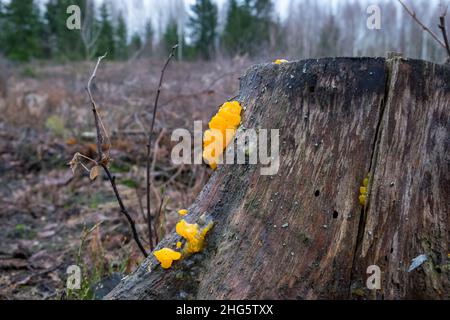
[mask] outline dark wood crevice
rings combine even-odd
[[[368,171],[369,181],[367,206],[361,208],[360,217],[360,221],[358,227],[358,231],[354,251],[352,267],[352,279],[353,277],[354,266],[358,252],[361,248],[362,241],[366,232],[367,210],[370,205],[370,196],[373,184],[373,178],[376,174],[376,167],[379,151],[379,147],[381,140],[381,135],[383,128],[383,124],[385,121],[386,114],[385,110],[387,105],[391,99],[390,96],[392,92],[392,86],[395,85],[396,78],[398,74],[398,64],[401,58],[402,57],[394,57],[386,59],[386,71],[385,92],[380,104],[380,112],[372,145],[369,169]],[[351,283],[350,283],[348,295],[350,299],[352,296]]]

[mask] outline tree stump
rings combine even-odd
[[[449,218],[450,200],[450,67],[396,57],[388,60],[381,58],[336,58],[307,60],[279,65],[272,64],[255,66],[242,78],[238,99],[245,108],[242,128],[280,129],[280,169],[276,176],[261,176],[260,165],[221,165],[189,210],[187,222],[197,222],[205,215],[214,220],[215,225],[208,235],[206,246],[202,252],[176,262],[171,269],[163,270],[153,255],[108,295],[107,299],[404,299],[419,298],[450,299]],[[381,271],[381,288],[369,290],[366,285],[367,267],[377,265]],[[360,186],[368,175],[369,180],[367,205],[363,208],[358,199]],[[157,246],[173,248],[180,237],[174,231]],[[408,272],[411,260],[424,253],[428,259],[415,270]]]

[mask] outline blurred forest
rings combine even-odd
[[[147,250],[149,250],[144,200],[145,189],[146,133],[152,120],[153,105],[163,65],[173,45],[179,43],[178,50],[165,75],[154,131],[155,150],[152,154],[152,214],[156,221],[156,241],[173,228],[178,218],[177,211],[190,206],[206,183],[212,171],[205,165],[175,165],[169,160],[172,148],[171,133],[177,128],[193,129],[193,120],[202,120],[205,125],[224,101],[236,95],[240,77],[250,65],[280,58],[291,60],[329,56],[385,56],[387,51],[402,52],[404,56],[444,63],[446,52],[406,14],[397,1],[377,1],[381,9],[381,30],[370,30],[366,27],[368,2],[353,0],[334,1],[296,0],[286,1],[282,12],[279,1],[263,0],[239,0],[151,1],[152,11],[146,14],[149,1],[39,0],[0,0],[0,299],[57,299],[65,297],[76,299],[102,298],[106,293],[97,286],[105,277],[110,283],[101,283],[106,288],[134,270],[143,259],[132,238],[127,222],[120,213],[109,182],[105,177],[90,181],[89,172],[72,173],[68,164],[77,151],[91,158],[96,158],[95,127],[90,104],[85,88],[97,57],[108,51],[108,56],[99,69],[93,90],[103,121],[111,139],[111,172],[115,175],[119,190]],[[440,1],[417,0],[407,2],[434,32],[439,34],[438,22],[444,8]],[[67,267],[74,264],[82,266],[84,276],[81,291],[66,292],[65,285]],[[82,15],[82,30],[68,30],[66,8],[72,4],[80,5]]]
[[[65,61],[91,59],[108,51],[110,59],[125,60],[141,57],[163,57],[175,42],[180,44],[178,58],[187,60],[231,57],[248,54],[252,59],[279,56],[294,59],[329,56],[384,56],[387,50],[401,52],[406,56],[442,62],[444,54],[433,41],[403,10],[397,1],[387,0],[376,1],[381,9],[381,30],[367,30],[366,23],[368,15],[366,10],[370,3],[366,1],[344,0],[334,2],[310,0],[289,0],[286,12],[281,19],[280,11],[275,9],[279,4],[270,0],[229,0],[220,2],[220,6],[213,0],[197,0],[192,6],[182,0],[171,0],[155,5],[150,19],[144,12],[143,0],[135,0],[125,5],[123,1],[105,0],[101,2],[92,0],[50,0],[42,2],[35,0],[1,0],[0,5],[0,52],[9,59],[23,61],[38,59]],[[435,32],[439,33],[438,18],[444,9],[443,2],[438,1],[416,0],[409,3],[417,13],[418,17]],[[66,10],[70,4],[76,4],[82,9],[82,30],[68,30],[66,26],[67,15]],[[144,28],[134,32],[129,24],[130,18],[125,15],[133,13],[133,19],[146,19]]]

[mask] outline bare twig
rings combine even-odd
[[[148,133],[147,156],[147,174],[146,178],[147,212],[147,216],[148,234],[150,246],[152,252],[154,247],[153,242],[152,225],[150,196],[151,198],[151,161],[150,159],[152,147],[152,142],[154,127],[156,116],[159,98],[161,91],[163,81],[165,72],[171,60],[175,55],[175,51],[178,45],[174,45],[172,49],[170,54],[162,70],[161,69],[161,74],[154,104],[152,121],[149,133]]]
[[[450,58],[450,47],[447,34],[446,28],[446,24],[445,19],[448,7],[447,6],[445,10],[443,13],[440,18],[440,22],[439,27],[440,28],[443,35],[445,46],[448,55]]]
[[[417,18],[415,11],[414,11],[407,6],[402,0],[398,0],[398,1],[406,11],[423,30],[431,35],[443,48],[447,49],[445,42],[440,39],[439,38],[437,35],[421,22],[420,19]]]
[[[139,239],[139,237],[136,229],[134,220],[132,218],[125,207],[117,188],[115,181],[115,177],[112,176],[109,170],[106,165],[102,164],[101,165],[102,167],[106,173],[113,189],[120,207],[122,215],[123,214],[124,214],[128,221],[132,232],[133,237],[140,250],[145,257],[149,256],[148,255],[145,249]]]
[[[108,168],[109,156],[104,154],[103,147],[104,138],[101,131],[101,127],[105,131],[102,123],[99,116],[96,104],[91,91],[91,85],[95,78],[99,66],[101,62],[106,56],[106,55],[99,57],[97,63],[91,76],[88,82],[86,89],[88,93],[92,106],[92,110],[94,115],[97,137],[98,160],[97,165],[101,166],[105,172],[111,184],[122,214],[125,215],[126,219],[127,219],[131,229],[133,237],[140,250],[145,257],[149,256],[139,239],[134,221],[130,215],[124,204],[116,185],[115,179],[112,175]]]
[[[92,110],[94,114],[94,119],[96,128],[97,140],[97,149],[98,151],[99,161],[103,161],[103,151],[102,146],[104,141],[103,136],[100,129],[100,123],[97,108],[97,106],[92,94],[91,89],[91,85],[95,78],[96,78],[96,74],[99,66],[101,62],[107,56],[106,52],[104,56],[99,57],[97,63],[91,76],[89,79],[86,89],[88,93],[91,102],[92,108]]]

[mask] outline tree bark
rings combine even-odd
[[[309,60],[279,65],[261,65],[251,68],[242,79],[238,99],[245,108],[241,130],[248,128],[280,129],[280,169],[276,176],[261,176],[260,165],[221,165],[189,210],[187,222],[197,222],[205,216],[216,223],[208,236],[206,246],[202,252],[176,262],[170,270],[163,270],[152,254],[139,268],[108,295],[109,299],[359,299],[450,298],[449,260],[450,164],[450,67],[414,60],[405,60],[397,57],[387,60],[380,58],[344,58]],[[372,264],[381,268],[381,289],[371,291],[366,287],[367,269]],[[364,209],[358,201],[360,185],[370,175],[368,203]],[[427,255],[428,260],[412,272],[407,272],[412,259],[421,254]],[[173,231],[156,248],[173,247],[180,237]]]

